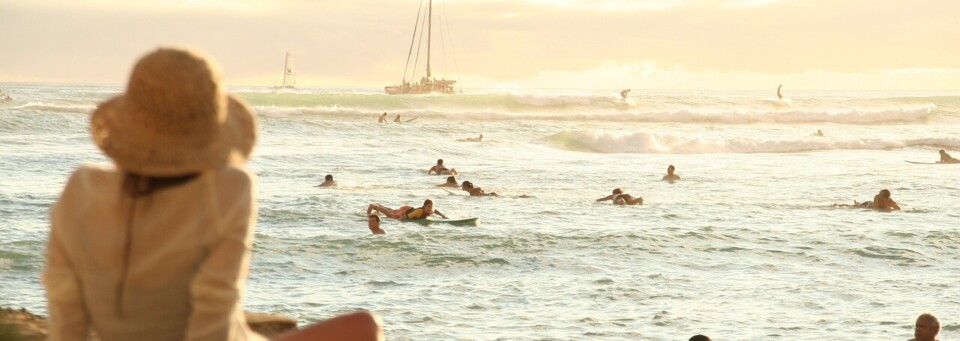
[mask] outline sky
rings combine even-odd
[[[464,88],[544,89],[770,89],[780,84],[791,90],[960,90],[960,0],[434,0],[432,70],[437,78],[457,79]],[[286,53],[293,55],[298,85],[328,87],[354,86],[377,87],[398,83],[402,79],[421,0],[85,0],[0,0],[0,82],[124,84],[136,59],[160,45],[193,46],[216,59],[228,85],[269,86],[279,85]],[[422,56],[416,75],[423,75]]]

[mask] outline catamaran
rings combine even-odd
[[[415,72],[411,74],[410,82],[407,79],[407,67],[405,67],[404,76],[400,85],[385,86],[385,92],[390,95],[409,94],[426,94],[431,93],[450,94],[454,94],[454,84],[456,80],[439,79],[432,78],[430,63],[431,59],[432,17],[432,0],[429,0],[428,5],[426,19],[427,38],[426,61],[426,74],[417,81],[415,79]],[[422,40],[423,30],[420,20],[420,13],[418,13],[417,21],[415,27],[409,51],[406,65],[409,66],[414,44],[417,40]],[[419,54],[419,43],[418,45],[418,56]]]
[[[293,62],[291,54],[287,51],[284,65],[283,78],[281,83],[280,88],[294,88],[296,84],[296,74],[295,74]]]

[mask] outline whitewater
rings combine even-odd
[[[776,100],[775,91],[634,90],[621,102],[618,89],[596,90],[553,89],[490,90],[471,89],[449,96],[388,96],[379,88],[304,88],[288,90],[236,86],[229,89],[256,109],[260,120],[260,138],[248,168],[258,176],[258,223],[243,309],[296,316],[303,324],[361,308],[381,315],[390,340],[684,340],[701,332],[716,340],[910,339],[916,315],[927,310],[941,316],[941,340],[960,339],[960,296],[955,275],[960,271],[960,165],[912,164],[904,161],[935,162],[940,148],[960,157],[960,93],[953,91],[784,91],[785,100]],[[16,101],[0,105],[0,295],[0,307],[21,307],[46,315],[41,276],[49,210],[71,171],[82,163],[110,163],[89,140],[89,113],[102,101],[123,91],[119,85],[0,84]],[[371,203],[418,206],[426,197],[434,200],[436,208],[451,217],[480,217],[480,226],[421,225],[384,220],[385,236],[370,235],[363,211]],[[474,198],[436,188],[446,177],[425,175],[439,158],[462,173],[457,177],[502,195],[498,198]],[[844,207],[868,199],[886,187],[904,210],[881,212]],[[619,186],[645,203],[632,208],[594,202]],[[683,179],[673,184],[660,181],[670,164]],[[376,119],[384,112],[411,122],[378,124]],[[330,173],[341,185],[335,189],[315,188]],[[483,143],[456,141],[484,134]]]

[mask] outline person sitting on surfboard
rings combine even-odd
[[[672,182],[681,180],[681,179],[678,175],[674,174],[675,168],[673,165],[669,165],[667,169],[667,174],[662,177],[662,181],[667,181],[672,183]]]
[[[457,181],[455,177],[456,176],[451,176],[447,177],[446,182],[442,184],[436,185],[436,187],[451,187],[455,188],[460,187],[460,185]]]
[[[500,196],[494,192],[486,193],[482,188],[476,187],[469,181],[464,181],[461,186],[461,189],[467,192],[472,196]]]
[[[379,123],[386,123],[387,121],[387,113],[385,112],[379,117],[378,122]]]
[[[378,203],[370,204],[367,209],[366,213],[369,215],[374,211],[382,213],[388,217],[400,220],[425,219],[435,213],[446,220],[448,218],[440,212],[433,209],[433,203],[431,199],[426,199],[421,207],[417,208],[414,208],[410,206],[403,206],[397,209],[392,209],[384,206]]]
[[[637,197],[635,198],[632,196],[623,192],[622,188],[617,188],[613,190],[611,195],[602,198],[596,199],[597,202],[609,200],[612,200],[614,204],[619,205],[643,205],[643,197]]]
[[[856,201],[854,202],[854,206],[864,208],[870,208],[880,210],[902,210],[899,206],[891,197],[891,192],[887,189],[883,189],[874,197],[873,201],[858,202]]]
[[[386,234],[385,230],[381,229],[380,226],[380,218],[377,214],[372,214],[368,216],[368,227],[370,230],[372,234]]]
[[[960,160],[957,159],[949,155],[944,149],[940,149],[939,152],[941,158],[940,159],[939,163],[946,164],[960,163]]]
[[[326,174],[324,182],[317,186],[315,187],[338,187],[337,183],[333,180],[333,176],[330,174]]]
[[[400,114],[396,114],[398,115],[396,116],[393,122],[396,123],[400,123],[401,121]]]
[[[431,167],[428,171],[428,175],[432,174],[441,175],[458,175],[457,171],[453,168],[447,169],[443,164],[443,159],[438,159],[437,164]]]

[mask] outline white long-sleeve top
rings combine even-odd
[[[51,340],[84,340],[91,327],[105,340],[264,340],[248,328],[240,306],[245,279],[247,275],[256,215],[254,177],[241,168],[229,167],[206,172],[185,183],[159,190],[148,196],[134,199],[121,190],[123,173],[112,168],[86,165],[79,168],[72,174],[60,198],[51,211],[51,227],[43,279],[48,301]]]

